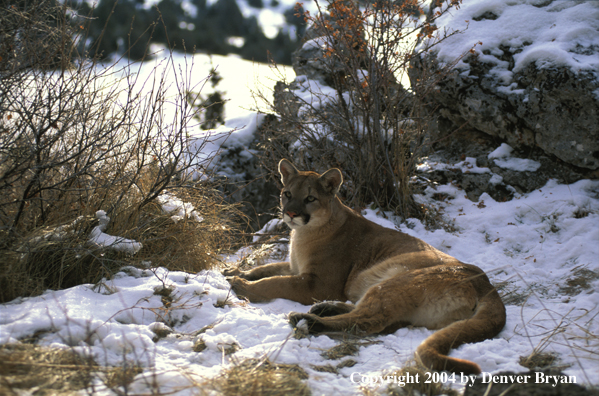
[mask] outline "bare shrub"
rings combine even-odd
[[[105,66],[92,59],[75,55],[73,48],[85,42],[85,21],[65,6],[42,0],[21,3],[12,11],[0,16],[0,26],[14,27],[16,19],[39,18],[18,28],[16,45],[3,40],[0,66],[0,301],[39,292],[46,288],[62,288],[85,282],[95,282],[114,273],[121,265],[144,262],[197,272],[214,264],[218,253],[227,248],[232,207],[224,204],[211,185],[190,177],[192,167],[198,164],[197,152],[190,152],[187,144],[195,110],[187,105],[186,93],[197,87],[190,87],[192,64],[176,65],[172,53],[149,74],[142,74],[141,65],[122,61]],[[102,231],[141,243],[143,250],[132,260],[131,252],[90,244],[90,232],[99,224],[95,213],[104,210],[111,220]],[[185,200],[202,212],[202,221],[187,217],[175,222],[156,200],[166,192]],[[49,36],[56,38],[46,52],[51,55],[35,57],[29,53]],[[56,67],[56,58],[72,61],[69,67]],[[202,144],[195,141],[196,147],[201,150]]]
[[[405,217],[418,214],[419,210],[412,197],[411,181],[414,177],[418,160],[425,151],[428,116],[424,110],[427,94],[452,66],[428,74],[410,87],[402,86],[401,82],[412,62],[433,46],[457,32],[437,32],[433,22],[453,6],[459,5],[459,0],[451,1],[435,14],[422,18],[427,1],[415,0],[398,2],[386,1],[370,3],[359,7],[355,2],[343,0],[330,0],[317,16],[304,14],[311,26],[306,35],[307,39],[294,64],[297,74],[305,73],[289,85],[279,84],[275,91],[275,103],[271,106],[278,120],[265,128],[264,148],[266,153],[265,166],[274,170],[276,161],[283,157],[290,157],[300,168],[324,171],[332,166],[341,168],[347,181],[341,192],[349,206],[363,208],[371,203]],[[423,36],[428,44],[417,45]]]
[[[71,22],[70,14],[71,9],[55,0],[43,0],[29,1],[18,0],[10,2],[4,2],[0,19],[0,77],[4,79],[30,68],[55,69],[65,69],[71,67],[71,61],[75,55],[77,45],[76,41],[83,36],[74,33],[75,27]]]

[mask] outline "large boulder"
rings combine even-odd
[[[416,62],[411,75],[414,82],[423,75],[423,70],[438,69],[453,62],[455,66],[445,79],[438,83],[435,92],[427,98],[434,104],[439,121],[436,140],[464,126],[497,138],[524,152],[539,148],[550,158],[556,158],[579,169],[581,175],[589,175],[585,170],[599,171],[599,3],[592,1],[523,0],[485,1],[472,0],[435,21],[440,30],[455,29],[464,31],[440,43]]]

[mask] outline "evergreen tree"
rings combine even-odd
[[[151,38],[153,21],[149,12],[143,8],[144,0],[99,0],[92,14],[96,19],[91,23],[89,32],[90,36],[95,42],[93,47],[97,55],[108,56],[113,53],[127,54],[129,58],[138,59],[145,57],[148,43]]]
[[[263,1],[261,0],[248,0],[248,5],[255,8],[262,9],[264,6]]]

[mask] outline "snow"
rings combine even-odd
[[[470,0],[462,3],[459,9],[453,9],[438,19],[436,24],[443,32],[445,28],[449,31],[459,30],[464,32],[447,39],[436,47],[438,58],[442,63],[450,63],[469,51],[473,46],[479,60],[493,65],[489,73],[503,84],[505,93],[522,93],[511,86],[513,73],[521,71],[530,64],[536,64],[537,68],[562,66],[568,67],[576,73],[580,71],[589,71],[597,73],[599,69],[599,60],[596,49],[599,44],[599,2],[562,0],[549,1],[537,0]],[[515,53],[513,68],[507,61],[500,59],[503,54],[500,45],[509,48],[511,53]],[[461,60],[456,67],[465,71],[469,70],[469,65]]]
[[[528,159],[514,158],[511,155],[513,148],[506,143],[502,143],[502,145],[488,155],[488,159],[493,159],[496,165],[502,168],[517,171],[529,171],[533,172],[539,169],[541,165],[538,161]]]
[[[512,151],[513,153],[513,148],[507,144],[506,143],[502,143],[498,148],[491,152],[488,156],[489,159],[502,158],[511,156]]]
[[[337,91],[333,88],[326,85],[316,80],[307,78],[304,74],[296,77],[295,81],[298,87],[292,91],[294,95],[302,104],[298,112],[299,116],[308,113],[314,109],[319,109],[324,107],[328,104],[337,100]]]
[[[197,222],[202,222],[203,218],[200,216],[191,203],[185,202],[173,195],[167,192],[166,192],[157,197],[157,201],[161,204],[162,210],[166,213],[171,214],[171,218],[175,223],[186,218],[194,219]]]
[[[154,53],[154,59],[147,62],[127,65],[128,60],[122,60],[113,70],[123,69],[118,73],[127,79],[122,78],[121,84],[127,84],[137,81],[139,91],[147,94],[155,87],[150,83],[164,72],[166,80],[166,98],[171,99],[177,95],[179,90],[189,90],[206,95],[214,91],[208,80],[212,67],[223,77],[215,89],[222,92],[225,103],[225,119],[228,121],[234,118],[244,117],[255,113],[256,108],[261,109],[262,103],[254,97],[256,93],[265,92],[267,97],[278,80],[293,80],[295,74],[292,68],[288,66],[258,63],[242,59],[237,55],[229,55],[225,56],[200,54],[188,55],[176,52],[172,53],[172,60],[168,59],[170,55],[169,51],[164,50]],[[175,102],[165,101],[166,113],[176,111]],[[110,78],[116,78],[111,73]],[[195,128],[199,131],[199,124]]]
[[[220,158],[220,152],[224,149],[231,147],[237,147],[242,150],[236,155],[251,157],[253,155],[247,147],[254,138],[254,134],[265,117],[264,113],[249,112],[226,120],[225,124],[211,130],[205,131],[199,129],[195,132],[190,134],[188,141],[188,160],[192,165],[189,175],[195,179],[203,179],[207,177],[207,174],[212,174],[212,170]],[[225,170],[222,176],[235,177],[234,172],[228,172]]]
[[[386,375],[410,361],[416,348],[432,331],[422,328],[403,328],[392,334],[372,337],[376,343],[361,346],[354,366],[340,369],[338,375],[315,371],[311,365],[339,364],[321,356],[321,352],[336,345],[337,341],[324,336],[296,339],[285,317],[292,311],[306,312],[310,307],[285,300],[276,300],[269,303],[246,304],[236,298],[224,277],[214,270],[191,274],[156,268],[142,270],[129,267],[98,287],[83,285],[60,291],[48,291],[41,296],[21,299],[0,306],[1,327],[0,343],[14,342],[37,333],[41,345],[72,348],[104,365],[121,365],[125,362],[138,364],[145,370],[136,377],[131,389],[147,393],[155,381],[163,392],[169,390],[178,395],[193,394],[192,382],[214,377],[237,360],[267,356],[274,362],[301,365],[310,376],[308,383],[315,394],[356,394],[362,385],[381,390],[385,386],[375,376]],[[411,219],[401,225],[372,209],[365,210],[364,215],[371,220],[421,238],[436,247],[464,261],[481,266],[500,289],[507,303],[507,325],[495,339],[464,345],[450,355],[476,361],[487,374],[507,370],[518,372],[527,371],[518,364],[519,356],[527,356],[535,348],[559,354],[560,364],[568,365],[564,374],[576,376],[577,383],[598,384],[597,339],[590,338],[587,331],[596,336],[599,304],[599,279],[587,279],[589,288],[572,292],[568,282],[582,269],[599,271],[599,181],[582,180],[569,186],[550,181],[542,188],[508,202],[496,202],[484,193],[477,204],[465,199],[464,192],[449,184],[427,189],[417,201],[436,206],[457,231],[436,230],[428,232],[420,221]],[[157,291],[173,287],[173,304],[166,310]],[[174,332],[154,343],[155,332],[166,328]],[[431,196],[440,190],[450,197],[443,202],[435,201]],[[240,349],[232,355],[223,355],[223,349],[235,345]],[[194,353],[193,346],[201,340],[207,348]],[[501,146],[497,154],[504,155],[510,151]],[[96,394],[112,394],[106,389],[99,389]],[[456,389],[465,386],[456,380]]]
[[[487,173],[492,173],[490,169],[486,167],[478,167],[476,158],[472,157],[466,157],[464,160],[459,162],[452,165],[444,163],[435,162],[428,159],[424,159],[421,164],[418,164],[417,167],[418,171],[422,172],[426,172],[432,170],[439,170],[452,169],[459,170],[464,173],[474,173],[478,174]]]
[[[105,233],[107,227],[110,220],[105,211],[101,210],[96,212],[96,216],[99,221],[99,225],[93,228],[90,234],[89,243],[94,246],[102,248],[106,248],[130,254],[135,254],[142,248],[142,244],[134,240],[127,239],[125,238],[112,236]]]
[[[538,161],[528,159],[516,158],[512,156],[513,148],[506,143],[502,143],[498,148],[491,152],[488,156],[498,167],[520,172],[528,171],[533,172],[539,169],[541,165]],[[491,173],[492,177],[490,181],[494,184],[501,183],[500,176],[494,173],[488,167],[479,167],[475,158],[467,156],[464,160],[452,165],[440,163],[425,159],[421,164],[417,165],[417,169],[422,172],[433,170],[458,169],[463,173]]]

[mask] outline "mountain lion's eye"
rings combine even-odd
[[[309,203],[314,201],[317,199],[313,196],[309,196],[307,197],[306,197],[305,201]]]
[[[291,199],[292,195],[289,191],[285,191],[284,194],[284,195],[287,199]]]

